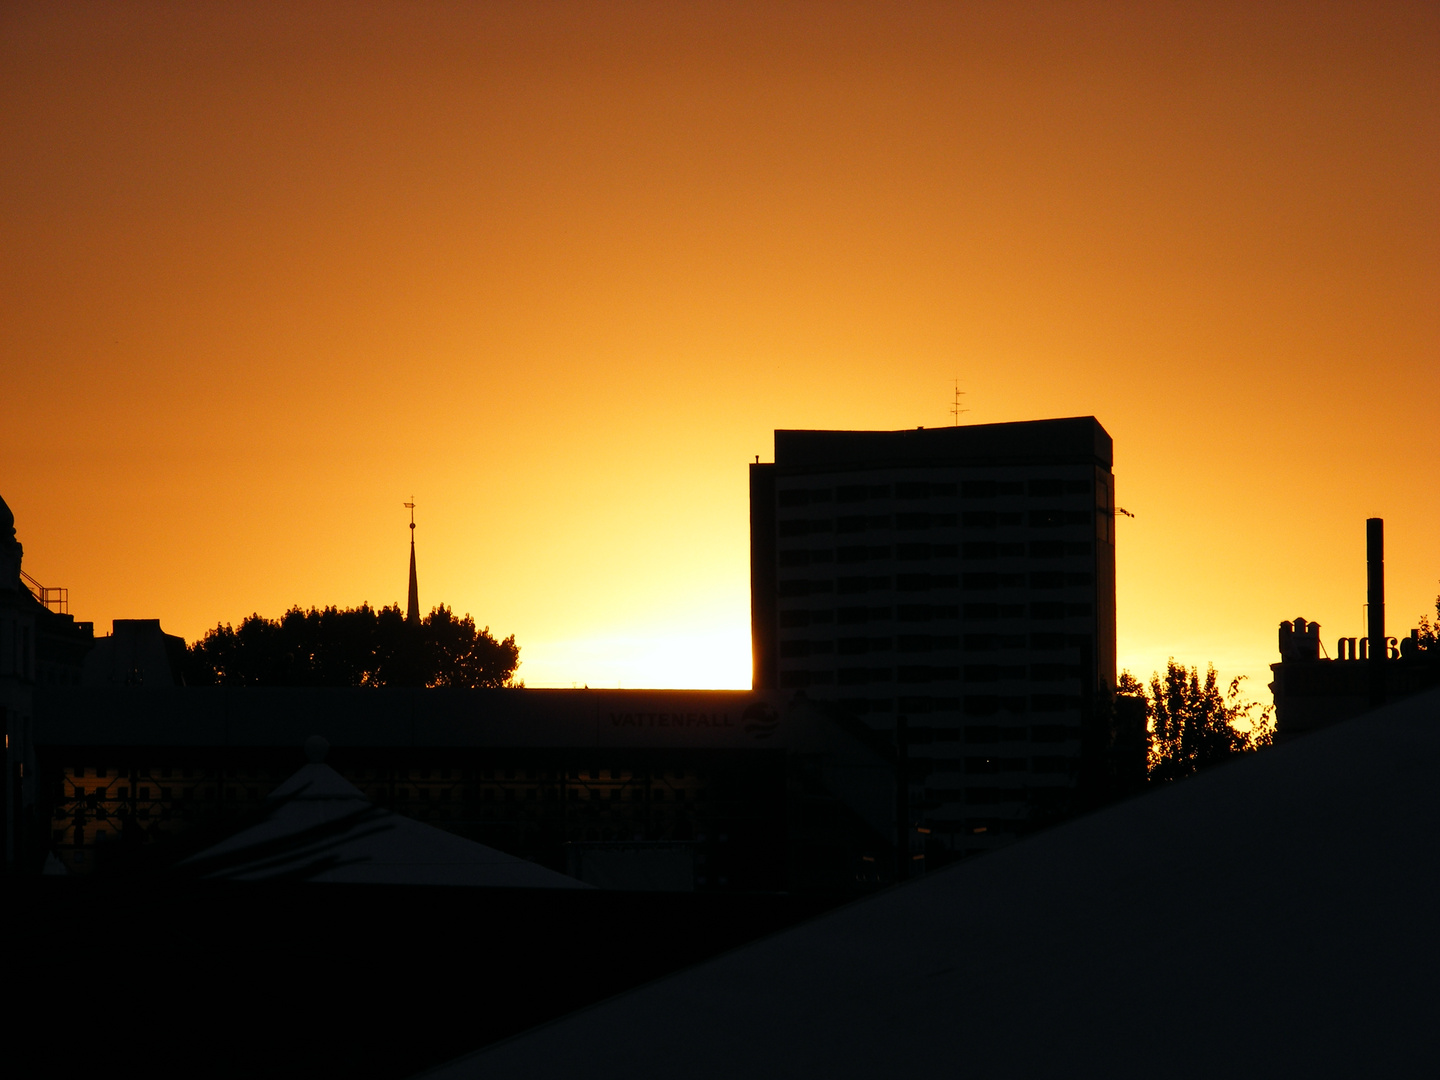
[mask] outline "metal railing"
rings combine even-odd
[[[32,577],[22,570],[19,575],[36,600],[52,611],[61,614],[69,614],[69,607],[68,588],[61,587],[53,588],[44,587]]]

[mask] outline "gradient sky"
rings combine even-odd
[[[1387,519],[1389,632],[1412,626],[1440,589],[1440,6],[1433,3],[689,4],[28,4],[0,7],[0,345],[4,414],[0,477],[34,578],[68,588],[78,618],[153,617],[190,640],[217,623],[297,605],[404,602],[408,496],[416,497],[422,606],[442,601],[518,641],[529,685],[749,686],[747,461],[771,459],[773,429],[943,426],[957,377],[974,423],[1095,414],[1114,437],[1119,505],[1118,589],[1120,662],[1143,676],[1169,657],[1250,677],[1262,699],[1281,618],[1320,619],[1324,640],[1363,633],[1365,517]]]

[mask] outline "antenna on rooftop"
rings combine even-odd
[[[971,411],[967,408],[961,408],[961,399],[966,393],[958,389],[958,376],[955,381],[954,398],[950,411],[954,419],[954,425],[958,427],[960,415]]]

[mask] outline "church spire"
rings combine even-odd
[[[418,624],[420,620],[414,534],[415,527],[414,514],[415,504],[413,500],[403,505],[412,512],[409,527],[411,531],[408,596],[406,622],[412,624]]]

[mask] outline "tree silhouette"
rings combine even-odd
[[[1425,613],[1419,617],[1417,643],[1419,651],[1426,653],[1440,651],[1440,595],[1437,595],[1435,602],[1436,618],[1432,623]]]
[[[188,685],[425,687],[486,688],[524,686],[513,679],[520,654],[513,635],[497,642],[487,627],[478,630],[470,615],[458,619],[446,605],[437,606],[417,625],[408,623],[397,604],[376,610],[365,604],[355,608],[291,609],[274,621],[252,613],[237,626],[218,625],[187,648],[185,677]]]
[[[1210,664],[1202,682],[1197,668],[1187,668],[1170,658],[1164,677],[1153,673],[1148,690],[1126,670],[1119,678],[1118,694],[1143,699],[1150,735],[1149,778],[1152,783],[1172,781],[1239,754],[1269,746],[1273,739],[1272,706],[1263,706],[1242,697],[1240,687],[1244,675],[1232,680],[1225,694],[1218,689],[1218,674]]]

